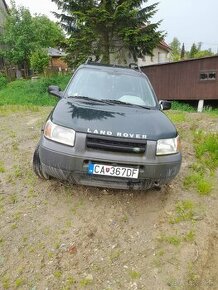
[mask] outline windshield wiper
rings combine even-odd
[[[119,100],[111,99],[112,100],[108,99],[110,100],[102,100],[109,104],[117,104],[131,106],[138,107],[150,110],[152,108],[150,107],[149,107],[141,105],[131,103],[125,102]]]
[[[80,95],[77,95],[73,96],[69,96],[66,98],[72,98],[84,100],[92,101],[104,103],[104,100],[100,99],[92,98],[85,96]]]
[[[93,101],[106,104],[110,104],[117,105],[115,104],[122,105],[138,107],[150,110],[152,108],[150,107],[149,107],[141,105],[129,103],[114,99],[99,99],[87,97],[88,96],[76,95],[75,96],[71,95],[73,96],[68,96],[68,98],[72,98],[84,100]]]

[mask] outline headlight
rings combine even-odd
[[[51,120],[48,120],[45,126],[44,131],[44,136],[49,139],[57,142],[71,146],[74,146],[75,138],[75,131],[72,129],[71,129],[57,125],[51,122]]]
[[[157,144],[156,155],[161,155],[174,154],[179,152],[179,136],[175,137],[177,138],[165,139],[161,139],[157,141]]]

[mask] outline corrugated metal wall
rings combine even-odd
[[[158,99],[173,100],[197,100],[201,99],[206,100],[218,100],[218,56],[204,58],[171,63],[154,65],[150,66],[145,66],[141,68],[143,72],[147,75],[151,82],[157,95]],[[216,72],[216,80],[200,80],[200,72],[208,72]]]

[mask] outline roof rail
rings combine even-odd
[[[139,64],[134,63],[130,63],[129,66],[129,68],[137,70],[141,72],[141,68],[137,65]]]
[[[88,57],[86,61],[85,62],[86,66],[88,64],[92,65],[101,66],[113,67],[118,68],[129,69],[127,68],[131,69],[136,70],[140,72],[142,72],[141,68],[135,63],[131,63],[127,66],[123,66],[115,64],[106,64],[99,62],[93,61],[92,57]]]
[[[92,57],[88,57],[86,61],[85,60],[85,64],[87,64],[93,62]]]

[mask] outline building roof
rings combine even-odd
[[[170,46],[163,40],[158,44],[158,48],[159,47],[167,51],[168,52],[172,51],[171,50]]]
[[[53,48],[49,47],[48,50],[48,55],[52,57],[62,57],[66,56],[66,53],[61,50],[57,49],[58,48]]]
[[[181,63],[185,63],[189,62],[200,61],[206,59],[218,58],[218,54],[215,54],[217,55],[203,57],[199,58],[195,58],[183,60],[168,62],[153,64],[144,66],[142,67],[158,66],[171,65]]]

